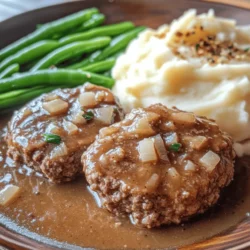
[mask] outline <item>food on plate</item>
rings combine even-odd
[[[80,25],[81,26],[77,28],[73,31],[70,33],[73,33],[85,31],[99,26],[102,25],[106,18],[104,14],[100,13],[95,13],[97,14],[93,14],[90,19],[85,22],[84,23]]]
[[[112,24],[100,26],[105,21],[105,16],[95,8],[90,8],[48,23],[38,25],[35,31],[4,48],[0,49],[0,110],[4,110],[14,106],[21,105],[43,93],[47,93],[56,88],[62,88],[75,87],[86,82],[86,73],[88,76],[89,82],[111,88],[114,82],[110,75],[110,71],[114,65],[117,58],[120,54],[128,45],[146,27],[136,27],[132,22],[128,21]],[[95,76],[91,73],[98,73],[104,76]],[[25,88],[31,88],[28,94]],[[72,83],[68,82],[73,76]],[[28,79],[31,79],[30,84]],[[49,84],[50,86],[44,87]]]
[[[85,53],[89,53],[105,47],[109,44],[111,40],[110,37],[101,37],[93,39],[87,41],[73,42],[67,45],[62,46],[55,50],[45,56],[39,61],[31,68],[31,71],[35,71],[48,68],[52,65],[57,65],[60,63],[73,57],[76,57]]]
[[[213,11],[198,16],[194,10],[188,11],[180,18],[155,30],[126,21],[104,24],[106,17],[95,8],[90,8],[44,24],[37,24],[36,30],[4,48],[0,48],[0,222],[14,230],[30,230],[36,239],[38,235],[83,247],[122,249],[166,248],[193,243],[223,232],[245,218],[250,206],[249,185],[250,170],[245,167],[245,158],[238,159],[235,167],[235,149],[240,157],[250,151],[250,140],[243,144],[242,140],[249,139],[249,100],[250,27],[237,27],[234,20],[215,17]],[[181,226],[163,227],[159,230],[143,230],[165,225],[181,223]],[[195,216],[204,213],[212,207],[200,220],[190,220]],[[121,99],[127,113],[126,118],[124,111],[115,94]],[[9,223],[9,219],[18,224],[17,228],[11,228],[14,223]],[[209,225],[216,225],[208,232]],[[14,111],[20,104],[25,106]],[[72,245],[63,245],[70,250]],[[106,18],[112,21],[116,16]]]
[[[17,75],[10,78],[7,78],[0,80],[0,110],[7,109],[19,105],[23,104],[36,97],[40,95],[61,87],[75,87],[84,83],[89,82],[109,88],[113,85],[114,81],[111,78],[96,74],[79,70],[72,70],[60,69],[56,70],[50,69],[48,70],[42,70],[35,72],[29,72]],[[33,87],[28,90],[27,92],[27,88],[31,86]]]
[[[87,21],[91,18],[93,14],[95,14],[99,12],[97,8],[93,8],[89,9],[83,10],[68,16],[62,18],[43,25],[36,30],[32,33],[20,39],[4,48],[0,50],[0,60],[2,60],[11,55],[17,52],[21,49],[25,48],[25,47],[38,41],[53,37],[53,35],[63,32],[68,32],[68,31],[77,27]]]
[[[0,73],[0,79],[2,79],[12,75],[15,73],[19,72],[20,68],[19,64],[15,64],[17,63],[13,64],[9,66],[4,70]]]
[[[45,40],[39,41],[26,47],[14,54],[4,59],[0,64],[0,71],[4,70],[5,68],[14,63],[24,64],[36,59],[38,59],[46,55],[44,58],[35,65],[33,70],[37,70],[39,65],[46,60],[49,66],[59,63],[59,59],[66,60],[67,57],[71,58],[77,55],[80,55],[87,52],[91,52],[109,45],[111,37],[117,36],[125,32],[134,28],[134,24],[130,22],[123,22],[121,23],[108,25],[100,27],[94,28],[84,32],[76,33],[65,36],[58,40]],[[74,44],[77,42],[81,42],[85,40],[85,43],[80,43]],[[106,40],[103,40],[105,36]],[[57,60],[53,59],[56,57]]]
[[[19,187],[14,185],[6,185],[5,188],[0,191],[0,205],[6,206],[15,201],[15,199],[19,197],[21,191]]]
[[[119,57],[113,70],[112,74],[116,82],[113,91],[119,98],[126,111],[130,111],[133,107],[144,107],[156,103],[161,103],[167,106],[172,106],[214,119],[221,128],[232,136],[235,141],[239,143],[250,138],[250,39],[250,26],[237,26],[235,20],[216,17],[212,11],[197,16],[196,10],[190,10],[169,25],[162,25],[158,30],[148,29],[141,33],[138,38],[131,42],[125,53]]]
[[[73,180],[76,175],[80,173],[82,169],[80,159],[83,152],[94,140],[100,129],[113,123],[120,121],[123,117],[123,112],[116,99],[108,89],[90,84],[86,84],[85,86],[71,89],[59,89],[47,94],[41,96],[28,104],[18,111],[17,110],[9,123],[6,139],[8,147],[8,155],[17,162],[24,163],[37,171],[41,172],[51,181],[57,183]]]
[[[81,68],[87,65],[92,62],[96,62],[101,61],[125,49],[131,41],[132,40],[137,37],[137,35],[145,29],[145,27],[137,27],[132,30],[118,36],[114,38],[111,42],[109,46],[102,51],[96,51],[98,52],[92,54],[87,58],[80,62],[70,65],[68,68],[74,69]]]
[[[212,120],[173,108],[169,109],[159,103],[146,108],[133,109],[122,121],[100,130],[99,135],[93,144],[84,152],[82,159],[85,175],[91,189],[97,193],[104,208],[118,216],[129,215],[133,223],[148,228],[156,227],[165,224],[176,223],[178,224],[196,214],[202,213],[215,204],[220,196],[220,191],[232,181],[234,173],[234,163],[235,153],[232,147],[233,141],[229,135],[221,131],[216,123]]]
[[[90,63],[81,69],[85,70],[83,71],[87,71],[96,73],[100,73],[109,71],[115,64],[116,60],[115,56],[110,58],[109,58],[99,62],[96,62]]]
[[[78,33],[79,31],[76,33],[67,35],[68,36],[62,37],[59,41],[59,43],[65,45],[74,42],[86,40],[91,39],[96,37],[109,36],[114,37],[123,33],[134,28],[135,27],[133,23],[131,22],[121,22],[123,23],[113,24],[107,25],[91,29],[91,30],[84,32],[82,32]]]

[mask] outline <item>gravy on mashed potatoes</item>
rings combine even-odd
[[[250,143],[246,141],[250,136],[250,26],[236,26],[236,20],[215,17],[213,10],[198,16],[195,10],[189,10],[177,20],[173,21],[170,25],[163,25],[158,30],[148,29],[142,33],[136,40],[132,41],[125,53],[119,57],[112,73],[116,81],[114,92],[119,98],[126,111],[130,111],[133,107],[146,107],[154,103],[161,103],[169,107],[175,106],[180,109],[194,112],[198,115],[202,115],[216,120],[220,127],[231,135],[235,141],[235,148],[239,156],[250,153]]]

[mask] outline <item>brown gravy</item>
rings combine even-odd
[[[236,165],[236,172],[235,179],[231,185],[227,188],[216,206],[207,213],[179,226],[170,226],[159,229],[150,230],[137,228],[131,224],[127,220],[115,218],[110,214],[102,209],[98,208],[94,199],[88,190],[83,176],[79,177],[76,181],[67,184],[55,185],[48,183],[45,179],[28,168],[24,166],[16,166],[12,160],[6,157],[6,145],[3,141],[3,137],[5,132],[4,128],[10,116],[0,116],[0,190],[7,184],[11,183],[20,187],[22,191],[20,197],[7,207],[0,207],[0,224],[8,227],[8,219],[14,221],[17,225],[10,224],[11,229],[23,233],[27,229],[40,235],[59,241],[84,247],[105,248],[164,248],[185,245],[203,240],[218,234],[234,226],[245,218],[247,213],[250,212],[250,163],[249,159],[238,159]]]

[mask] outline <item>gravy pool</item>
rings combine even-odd
[[[199,216],[188,222],[177,226],[175,225],[153,230],[141,229],[134,226],[126,219],[117,218],[97,206],[96,202],[87,187],[83,176],[81,176],[75,181],[70,183],[58,185],[51,184],[40,175],[25,166],[17,166],[10,158],[6,157],[6,145],[3,139],[7,122],[10,118],[10,115],[0,116],[0,190],[7,184],[15,184],[21,188],[21,196],[11,204],[5,207],[0,207],[0,222],[2,226],[7,226],[9,219],[15,222],[16,226],[14,226],[10,229],[23,233],[25,228],[42,236],[59,241],[84,247],[92,247],[102,249],[106,248],[111,249],[132,248],[136,249],[143,248],[163,248],[186,245],[203,240],[218,234],[234,226],[241,221],[246,218],[246,214],[250,211],[250,159],[238,159],[236,163],[236,174],[233,182],[224,192],[221,198],[216,206],[203,215]]]

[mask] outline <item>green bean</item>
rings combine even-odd
[[[57,86],[51,86],[53,87],[49,87],[43,88],[45,87],[30,89],[29,91],[25,90],[21,90],[19,95],[13,95],[12,97],[3,99],[0,99],[0,110],[1,110],[14,107],[15,106],[21,105],[26,103],[32,99],[37,97],[44,93],[47,93],[59,87]],[[21,93],[21,91],[22,91],[24,92]]]
[[[58,39],[62,37],[67,33],[67,35],[69,34],[73,34],[85,31],[96,27],[101,25],[105,20],[105,15],[101,14],[102,13],[97,13],[92,15],[89,20],[87,20],[77,28],[74,28],[70,31],[65,32],[60,34],[55,34],[51,37],[54,39]],[[42,24],[38,24],[37,27],[38,30],[40,28],[44,25]]]
[[[86,58],[81,61],[73,64],[66,67],[66,69],[77,69],[82,68],[91,63],[89,59],[90,58]]]
[[[85,22],[78,28],[73,31],[75,33],[82,32],[96,27],[101,25],[105,20],[105,15],[104,15],[100,13],[96,13],[98,14],[94,14],[91,18],[92,19],[90,19]]]
[[[88,40],[89,39],[101,36],[116,36],[121,34],[125,32],[134,28],[134,24],[131,22],[123,22],[121,23],[108,25],[100,27],[95,28],[85,32],[79,33],[74,34],[66,36],[60,39],[59,42],[60,43],[63,45],[78,41]]]
[[[9,98],[17,97],[23,94],[40,88],[40,89],[45,87],[43,86],[38,86],[31,88],[27,88],[15,90],[0,94],[0,101],[3,100],[5,100]],[[75,87],[78,85],[72,85],[72,83],[69,87],[67,84],[63,84],[63,85],[50,86],[53,87],[55,89],[60,88]]]
[[[65,68],[69,65],[74,64],[82,60],[84,55],[81,55],[74,57],[65,61],[64,61],[56,66],[59,68]]]
[[[73,86],[80,85],[87,81],[97,85],[99,85],[110,88],[113,86],[115,80],[96,74],[79,70],[54,69],[47,69],[49,70],[44,70],[33,72],[20,73],[12,77],[3,79],[0,80],[0,93],[4,93],[9,91],[16,90],[29,87],[33,87],[41,85],[60,85],[65,84],[68,86]]]
[[[108,37],[101,37],[94,39],[90,40],[81,42],[77,42],[66,45],[57,49],[53,51],[43,58],[35,65],[31,69],[31,71],[34,71],[48,68],[53,65],[56,65],[61,62],[71,58],[75,57],[84,53],[92,52],[95,50],[105,47],[110,43],[111,39]]]
[[[80,69],[83,70],[95,73],[101,73],[106,71],[111,70],[114,65],[116,61],[114,58],[112,58],[102,61],[93,63],[86,66]]]
[[[127,47],[131,40],[132,40],[137,37],[137,35],[145,29],[145,27],[138,27],[134,29],[116,37],[112,40],[109,46],[102,51],[97,51],[95,52],[87,58],[86,58],[82,61],[75,64],[73,64],[67,67],[69,69],[75,69],[84,67],[89,64],[95,62],[101,61],[113,55],[122,51]]]
[[[82,68],[91,63],[91,62],[90,58],[93,57],[93,58],[97,56],[95,55],[99,55],[101,53],[101,49],[100,51],[96,51],[92,53],[89,57],[85,58],[81,61],[73,64],[66,67],[68,69],[77,69]]]
[[[111,71],[107,71],[103,73],[103,76],[110,77],[112,77],[112,72]]]
[[[129,31],[113,39],[108,47],[103,50],[102,53],[101,53],[91,60],[95,61],[93,62],[103,60],[113,55],[121,50],[125,49],[131,41],[132,40],[137,37],[137,35],[145,29],[145,27],[138,27],[130,31]]]
[[[43,40],[45,41],[40,41],[33,44],[27,47],[26,47],[15,54],[4,59],[0,64],[0,71],[1,71],[10,65],[14,63],[17,63],[21,65],[24,64],[41,57],[47,54],[59,46],[59,44],[57,41],[49,40]]]
[[[9,45],[1,50],[0,51],[0,61],[9,56],[15,53],[21,49],[40,40],[46,39],[55,34],[58,33],[69,30],[70,29],[78,26],[82,23],[90,18],[94,13],[98,13],[98,10],[95,8],[90,8],[92,9],[87,9],[73,14],[49,23],[45,24],[40,28],[38,29],[26,36]]]
[[[8,67],[3,71],[2,72],[0,75],[0,79],[8,77],[15,73],[19,72],[20,67],[19,64],[15,64],[11,65]]]
[[[8,92],[1,94],[0,95],[0,101],[3,100],[10,98],[15,97],[22,94],[27,92],[27,89],[23,89],[19,90],[16,90]]]

